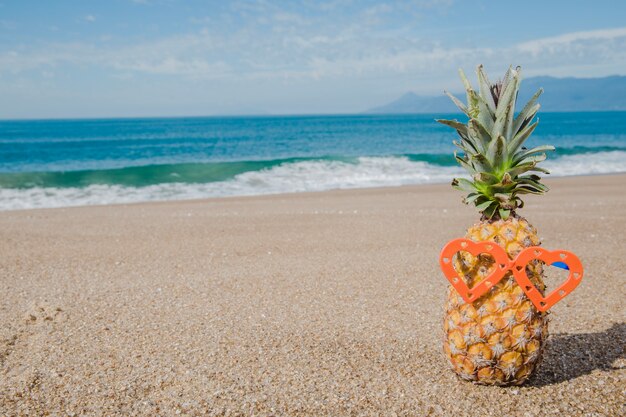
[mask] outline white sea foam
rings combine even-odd
[[[612,151],[608,152],[602,152],[582,154],[568,155],[553,160],[549,159],[542,165],[550,170],[553,176],[591,175],[596,174],[605,174],[626,172],[626,152],[622,151]]]
[[[414,184],[449,182],[453,177],[465,174],[459,167],[444,167],[421,162],[415,162],[403,157],[361,157],[355,164],[336,161],[305,161],[288,163],[265,170],[242,173],[229,180],[203,184],[168,183],[142,187],[131,187],[112,185],[92,185],[82,188],[52,188],[0,189],[0,210],[126,203],[149,201],[191,199],[215,197],[272,194],[352,188],[360,188]],[[626,152],[616,151],[591,154],[566,156],[546,162],[545,166],[557,175],[575,175],[626,172]]]

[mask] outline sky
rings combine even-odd
[[[327,114],[360,112],[389,102],[410,91],[423,95],[439,95],[443,89],[462,91],[457,71],[460,66],[472,75],[477,64],[483,63],[494,80],[510,65],[521,65],[524,77],[539,75],[589,77],[626,74],[626,1],[559,1],[417,0],[395,1],[307,0],[282,1],[264,0],[242,1],[145,0],[69,1],[0,0],[0,119],[230,115],[237,114]]]

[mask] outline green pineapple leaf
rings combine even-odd
[[[521,81],[520,68],[509,67],[501,82],[491,83],[481,64],[476,71],[478,82],[478,91],[474,90],[462,69],[459,73],[465,90],[467,103],[463,103],[448,92],[445,92],[468,118],[467,122],[440,119],[436,121],[456,130],[461,139],[452,143],[461,150],[460,154],[454,153],[455,159],[470,175],[471,179],[455,178],[452,183],[454,187],[467,193],[463,201],[467,204],[473,203],[486,219],[508,218],[524,205],[520,195],[545,193],[549,190],[541,181],[539,174],[549,174],[548,170],[538,165],[547,158],[546,153],[555,149],[549,145],[542,145],[527,150],[523,145],[537,127],[538,121],[535,117],[541,105],[536,102],[544,90],[539,89],[516,116],[515,111]]]

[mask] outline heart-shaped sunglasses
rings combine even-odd
[[[512,272],[515,280],[538,310],[545,312],[571,292],[580,284],[583,276],[583,269],[582,264],[577,256],[570,252],[562,250],[549,251],[540,247],[534,246],[526,248],[519,253],[514,259],[509,259],[505,250],[496,243],[487,241],[477,242],[468,239],[460,238],[451,241],[445,245],[441,252],[440,259],[440,266],[445,276],[462,298],[469,303],[474,302],[500,281],[508,271]],[[453,266],[453,257],[462,250],[476,257],[480,254],[489,254],[494,260],[495,266],[489,275],[470,288],[460,276]],[[534,259],[569,271],[567,279],[557,288],[545,297],[535,286],[526,275],[526,266]]]

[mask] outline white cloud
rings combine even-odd
[[[603,29],[597,30],[573,32],[551,37],[532,40],[518,44],[518,50],[536,55],[546,51],[554,52],[558,48],[570,47],[575,44],[587,41],[608,41],[619,40],[626,37],[626,27],[620,28]]]
[[[173,75],[184,76],[188,75],[193,76],[203,76],[206,78],[222,78],[226,77],[232,72],[230,67],[225,63],[220,61],[213,63],[200,59],[189,59],[184,61],[173,57],[167,57],[162,59],[148,60],[139,60],[128,62],[117,61],[112,63],[113,67],[120,70],[133,71],[155,74]]]
[[[158,38],[109,36],[96,34],[77,42],[38,41],[27,44],[17,42],[0,45],[0,90],[10,103],[21,100],[24,114],[31,114],[32,101],[48,103],[64,100],[68,107],[86,111],[96,105],[89,94],[84,95],[85,106],[78,106],[75,101],[82,94],[79,83],[90,86],[85,91],[97,90],[98,103],[112,106],[111,114],[121,114],[117,104],[123,101],[125,106],[154,114],[223,111],[225,105],[240,106],[245,103],[274,112],[296,112],[347,111],[377,105],[411,89],[426,94],[439,93],[444,86],[458,85],[456,69],[463,66],[469,73],[480,62],[495,74],[510,64],[523,66],[525,75],[594,76],[626,73],[626,27],[567,33],[500,47],[495,36],[493,45],[481,38],[481,44],[471,44],[471,37],[452,39],[452,35],[482,28],[483,23],[470,23],[478,27],[444,27],[436,31],[426,31],[421,24],[426,9],[439,8],[434,13],[444,13],[451,2],[447,0],[412,0],[388,2],[368,2],[369,8],[353,0],[282,2],[270,0],[216,2],[209,17],[200,15],[185,20],[190,23],[186,33]]]
[[[88,22],[94,22],[96,19],[93,15],[89,14],[84,17],[84,20]]]
[[[88,43],[63,43],[47,44],[39,48],[23,48],[0,52],[0,73],[18,73],[31,70],[52,71],[61,66],[71,66],[81,69],[93,67],[110,72],[112,77],[121,72],[126,77],[133,73],[157,74],[195,79],[224,80],[266,80],[287,81],[300,80],[393,78],[397,76],[413,76],[418,80],[440,77],[443,69],[453,77],[458,66],[472,67],[481,62],[490,67],[503,67],[510,63],[532,69],[533,74],[562,75],[605,75],[611,73],[624,73],[626,66],[626,27],[569,33],[523,42],[509,47],[493,48],[487,46],[461,48],[455,45],[447,45],[434,39],[417,37],[406,31],[380,23],[384,15],[393,14],[396,6],[380,3],[358,14],[346,17],[342,24],[302,11],[280,8],[275,3],[264,2],[233,2],[230,11],[248,16],[246,25],[208,24],[204,27],[205,19],[199,17],[194,21],[202,26],[196,32],[122,46],[114,46],[112,42]],[[448,6],[450,1],[419,1],[411,4],[423,7]],[[322,10],[326,7],[342,7],[338,4],[313,2],[308,6]],[[89,14],[86,19],[92,21],[96,18]],[[423,88],[434,88],[431,82]],[[377,19],[368,19],[373,14]]]

